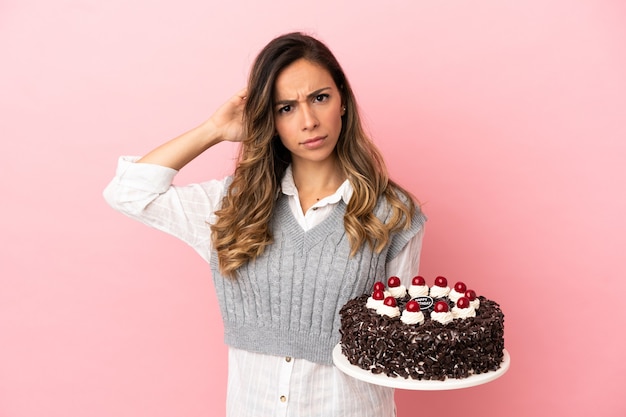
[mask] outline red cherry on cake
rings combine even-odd
[[[439,287],[447,287],[447,280],[445,277],[441,276],[437,276],[435,279],[434,284]]]
[[[469,308],[470,306],[470,301],[467,297],[463,296],[458,299],[456,303],[456,306],[461,309]]]
[[[438,312],[439,313],[444,312],[448,312],[449,311],[449,307],[447,303],[444,301],[437,301],[434,305],[434,312]]]
[[[380,290],[375,290],[372,295],[372,298],[375,300],[384,300],[385,296],[384,297],[384,292]]]
[[[477,296],[474,290],[468,289],[470,290],[465,291],[465,297],[466,297],[470,300],[468,301],[473,301],[475,300]]]
[[[396,307],[397,305],[395,297],[389,296],[384,299],[384,305],[391,307]]]
[[[420,311],[420,307],[418,302],[414,300],[410,300],[406,305],[406,310],[410,312],[418,312]]]
[[[383,282],[379,281],[376,281],[373,288],[374,291],[383,291],[385,290],[385,286]]]
[[[421,276],[415,276],[412,280],[412,285],[419,286],[424,286],[425,284],[425,279]]]
[[[400,279],[396,276],[393,276],[388,279],[387,285],[392,288],[394,287],[398,287],[402,284],[401,283]]]
[[[467,289],[466,284],[460,281],[455,284],[454,288],[456,292],[463,294],[465,293]]]

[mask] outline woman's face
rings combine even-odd
[[[306,161],[313,162],[322,162],[334,156],[334,150],[338,140],[342,125],[341,117],[345,111],[342,107],[342,100],[341,95],[330,74],[326,69],[305,59],[300,59],[285,68],[277,77],[274,88],[274,110],[275,127],[283,145],[291,152],[293,164],[298,164]]]

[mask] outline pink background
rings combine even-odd
[[[626,415],[624,343],[626,268],[624,260],[626,197],[626,7],[622,1],[491,0],[487,1],[330,1],[307,2],[102,0],[0,1],[0,167],[2,174],[0,281],[0,417],[223,416],[226,378],[226,351],[208,268],[191,249],[172,238],[127,219],[106,206],[100,193],[113,174],[118,154],[139,154],[200,122],[244,83],[251,62],[261,46],[278,34],[297,29],[314,33],[331,46],[351,78],[370,131],[386,156],[392,175],[420,198],[429,217],[421,270],[429,280],[440,274],[463,281],[501,303],[506,316],[506,345],[513,359],[509,372],[497,381],[476,388],[439,392],[397,391],[399,416],[425,415],[504,416],[619,416]],[[181,172],[179,183],[223,176],[231,170],[235,148],[222,144]]]

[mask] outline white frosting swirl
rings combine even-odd
[[[372,309],[378,309],[384,302],[384,300],[376,300],[371,296],[367,299],[366,306],[367,308]]]
[[[397,287],[388,287],[388,290],[389,294],[395,298],[401,298],[405,296],[407,291],[406,292],[406,287],[403,285],[401,285]]]
[[[436,321],[444,325],[453,321],[453,316],[451,312],[450,311],[444,312],[435,312],[433,311],[430,316],[432,320]]]
[[[456,319],[457,318],[463,319],[471,317],[475,317],[476,315],[475,309],[470,305],[468,308],[460,308],[456,306],[453,307],[452,310],[453,317]]]
[[[450,291],[449,296],[450,300],[454,301],[456,303],[460,297],[464,296],[464,293],[457,292],[454,288]]]
[[[426,285],[411,285],[408,291],[411,298],[415,298],[421,296],[428,296],[429,294],[429,287]]]
[[[406,324],[422,324],[424,321],[424,316],[422,312],[420,311],[415,312],[411,312],[407,310],[403,310],[401,318],[401,321]]]
[[[376,312],[380,315],[385,315],[391,317],[391,318],[396,317],[400,315],[400,312],[398,307],[393,307],[383,304],[377,308]]]
[[[447,287],[440,287],[436,285],[435,285],[430,288],[430,296],[434,298],[441,298],[449,295],[450,291],[450,288],[446,286]]]
[[[480,306],[480,302],[479,298],[475,298],[475,300],[471,301],[470,300],[470,305],[473,309],[478,310]]]

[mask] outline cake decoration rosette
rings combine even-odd
[[[476,310],[478,310],[480,306],[480,300],[477,296],[475,291],[470,289],[469,289],[465,292],[464,296],[468,298],[470,302],[470,305]]]
[[[464,296],[457,300],[455,305],[452,309],[452,314],[455,319],[463,319],[476,316],[475,310],[472,306],[469,299]]]
[[[400,313],[395,297],[391,296],[387,296],[384,300],[383,304],[377,308],[376,312],[382,316],[384,315],[392,318],[400,316]]]
[[[407,291],[405,286],[401,282],[400,278],[396,276],[392,276],[388,278],[387,284],[389,295],[395,298],[401,298],[405,296]]]
[[[446,301],[437,301],[434,305],[434,309],[430,315],[431,319],[445,325],[453,321],[454,318],[452,312],[449,311],[449,307]]]
[[[366,307],[372,309],[377,310],[382,304],[383,306],[385,296],[383,291],[379,290],[374,290],[372,294],[368,299],[366,303]]]
[[[375,282],[373,287],[373,291],[381,291],[384,293],[384,297],[390,296],[390,294],[385,285],[382,281],[378,281],[376,282]]]
[[[411,298],[414,298],[422,296],[429,296],[429,287],[426,285],[425,280],[422,276],[417,276],[412,279],[411,285],[408,290],[408,292]]]
[[[460,281],[458,281],[451,290],[449,294],[449,299],[456,303],[459,298],[465,296],[465,293],[467,289],[466,284]]]
[[[402,312],[401,319],[402,322],[409,325],[414,324],[424,324],[424,315],[421,311],[420,306],[418,302],[414,300],[410,300],[406,305],[404,311]]]
[[[447,297],[450,293],[450,288],[448,287],[448,283],[446,278],[442,276],[435,277],[434,285],[430,289],[430,296],[433,298],[440,298]]]

